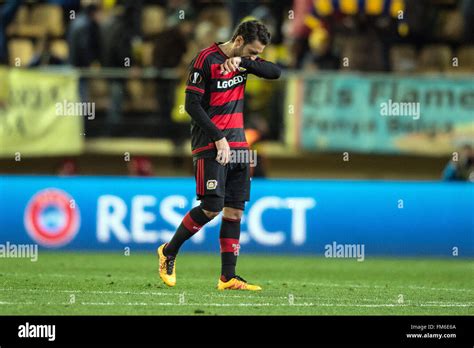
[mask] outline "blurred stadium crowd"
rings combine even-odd
[[[2,1],[0,51],[0,63],[14,65],[17,57],[27,62],[27,66],[70,64],[80,67],[96,66],[111,67],[124,67],[123,58],[130,57],[132,66],[170,68],[186,64],[197,51],[215,41],[227,40],[234,27],[242,20],[249,16],[257,18],[270,27],[273,34],[271,57],[287,68],[332,70],[344,68],[341,57],[358,57],[346,69],[362,71],[446,71],[450,64],[442,58],[456,52],[457,56],[473,58],[474,27],[474,2],[470,0],[385,0],[361,1],[301,0],[235,0],[231,1],[185,0],[82,0],[10,0]],[[464,70],[473,71],[474,62],[468,58],[469,64]],[[81,41],[77,39],[78,33],[86,34]],[[371,55],[364,54],[370,49]]]
[[[234,27],[241,21],[251,17],[256,18],[268,25],[273,35],[272,45],[265,50],[264,58],[276,62],[288,70],[305,73],[321,70],[342,70],[372,72],[461,74],[474,72],[474,0],[382,0],[366,1],[294,0],[235,0],[223,1],[187,0],[104,0],[100,1],[60,0],[39,1],[9,0],[0,2],[0,63],[12,67],[39,67],[58,68],[74,66],[80,71],[79,93],[82,100],[94,102],[97,116],[93,123],[85,121],[87,137],[136,137],[169,138],[178,146],[188,139],[189,119],[182,107],[184,100],[183,88],[188,64],[197,52],[215,42],[228,40]],[[247,85],[246,118],[247,134],[250,144],[263,139],[279,141],[283,135],[283,105],[285,86],[282,81],[270,84],[252,78]],[[455,54],[463,64],[454,70],[451,58]],[[345,64],[345,57],[351,57],[351,64]]]

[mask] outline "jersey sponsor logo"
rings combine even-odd
[[[25,210],[24,217],[24,225],[30,237],[41,245],[48,247],[56,247],[63,246],[70,242],[76,235],[80,224],[80,214],[79,209],[72,198],[65,192],[61,190],[53,188],[49,188],[36,193],[29,202]]]
[[[209,180],[206,182],[206,186],[208,190],[212,190],[216,189],[218,183],[217,180]]]
[[[241,83],[245,80],[245,77],[241,75],[239,75],[232,78],[233,79],[225,80],[218,80],[217,83],[217,88],[219,89],[223,89],[228,88]]]
[[[202,79],[201,75],[197,72],[192,72],[194,73],[190,74],[189,81],[193,84],[199,84],[202,80]]]

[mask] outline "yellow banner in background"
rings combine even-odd
[[[84,138],[83,134],[84,117],[77,114],[74,105],[80,105],[78,93],[78,80],[77,75],[70,71],[64,72],[51,72],[15,69],[0,69],[0,157],[15,157],[18,153],[22,156],[67,155],[79,154],[83,150]]]

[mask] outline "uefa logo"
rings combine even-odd
[[[41,191],[34,195],[29,202],[26,208],[24,216],[24,223],[27,231],[31,238],[43,246],[50,247],[58,247],[63,246],[70,242],[75,236],[80,226],[80,213],[72,198],[65,192],[58,189],[50,188]]]

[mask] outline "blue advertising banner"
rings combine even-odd
[[[474,185],[466,183],[416,182],[392,182],[285,180],[253,179],[251,201],[247,205],[242,223],[241,252],[309,254],[338,258],[338,250],[353,247],[358,259],[378,255],[447,256],[474,257]],[[0,176],[0,244],[10,243],[25,244],[38,243],[40,247],[68,250],[123,250],[128,247],[132,250],[151,250],[161,243],[169,240],[185,214],[193,206],[198,204],[194,196],[194,179],[188,178],[71,177]],[[185,244],[184,251],[219,251],[218,235],[221,217],[217,217]]]
[[[302,92],[301,111],[294,119],[299,120],[295,132],[302,148],[307,150],[352,151],[375,153],[398,153],[436,155],[448,154],[457,149],[461,143],[474,140],[474,86],[472,77],[459,78],[440,76],[397,77],[393,75],[377,74],[322,74],[302,79]]]

